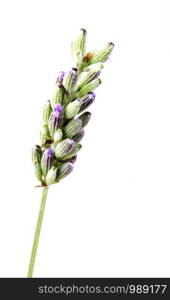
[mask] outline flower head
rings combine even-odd
[[[69,174],[73,169],[73,165],[77,157],[77,153],[81,150],[82,146],[79,142],[83,139],[85,132],[85,127],[90,120],[92,114],[86,110],[94,101],[96,97],[95,93],[93,91],[101,84],[101,80],[99,77],[104,66],[104,62],[108,59],[113,49],[114,45],[113,43],[109,43],[102,49],[98,51],[90,51],[86,53],[86,40],[87,34],[86,30],[82,28],[72,45],[72,52],[73,66],[68,72],[60,71],[57,78],[54,92],[44,106],[40,134],[40,146],[34,147],[32,155],[36,176],[39,181],[43,184],[49,185],[58,182]]]

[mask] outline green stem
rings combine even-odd
[[[37,251],[39,240],[41,229],[44,214],[46,202],[47,197],[48,187],[43,187],[42,194],[41,202],[40,206],[39,213],[36,226],[34,237],[31,254],[28,271],[27,276],[28,278],[32,278],[34,267]]]

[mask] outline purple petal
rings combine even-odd
[[[53,154],[53,152],[51,148],[48,148],[45,152],[44,154],[47,156],[52,156]]]
[[[59,72],[56,82],[58,85],[62,84],[65,74],[66,73],[62,71],[60,72]]]
[[[53,112],[60,114],[61,114],[62,110],[62,107],[60,103],[59,103],[55,105],[53,109]]]
[[[88,93],[89,99],[90,100],[94,100],[96,96],[94,92],[90,92]]]

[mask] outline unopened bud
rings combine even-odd
[[[63,83],[64,87],[68,93],[72,93],[71,92],[73,89],[77,81],[77,70],[76,68],[72,68],[71,71],[68,72],[65,76]]]
[[[54,143],[57,143],[61,141],[63,136],[62,130],[60,128],[56,130],[54,134]]]
[[[86,69],[85,71],[80,74],[76,85],[75,87],[75,91],[78,91],[83,87],[95,79],[96,79],[100,76],[101,72],[102,67],[103,69],[103,64],[99,63],[100,64],[96,64],[87,68]]]
[[[65,160],[66,160],[71,158],[77,154],[79,152],[82,147],[82,145],[80,144],[75,144],[72,150],[67,154],[60,159]]]
[[[82,97],[84,96],[98,87],[101,83],[101,79],[97,78],[98,79],[95,79],[91,82],[81,88],[80,90],[75,93],[75,97]]]
[[[41,161],[42,153],[42,151],[39,145],[35,145],[32,150],[32,160],[33,164],[37,164],[38,162],[38,165]]]
[[[56,158],[60,158],[68,153],[72,150],[74,145],[74,141],[68,138],[58,143],[55,148],[55,154]]]
[[[34,165],[34,172],[36,177],[38,181],[42,181],[42,170],[40,164],[38,164],[38,163]]]
[[[114,45],[111,41],[110,43],[108,43],[106,47],[103,49],[99,51],[97,51],[94,53],[89,61],[90,64],[98,63],[99,62],[103,62],[107,61],[114,47]]]
[[[69,162],[65,162],[67,163],[63,163],[58,169],[57,176],[57,181],[61,180],[62,179],[68,175],[70,174],[73,169],[73,164]]]
[[[65,136],[71,138],[76,135],[81,128],[82,124],[82,122],[78,117],[77,119],[73,119],[70,121],[68,123],[64,128],[64,132]]]
[[[81,112],[88,108],[94,101],[95,99],[95,94],[93,92],[89,92],[82,100],[82,102],[79,112]]]
[[[75,142],[76,143],[80,142],[84,136],[84,129],[81,129],[74,137],[73,135],[73,139]]]
[[[78,99],[74,100],[75,101],[69,103],[66,107],[65,111],[65,115],[66,119],[70,119],[75,117],[78,113],[80,109],[82,101],[80,100],[82,99]]]
[[[91,116],[91,113],[89,112],[85,112],[79,116],[79,118],[82,122],[82,128],[83,128],[87,125],[90,120]]]
[[[86,45],[86,36],[87,34],[85,29],[81,29],[79,34],[77,38],[72,44],[72,57],[73,61],[75,64],[75,65],[79,66],[81,63],[86,50],[85,51]]]
[[[57,78],[56,83],[57,85],[61,85],[63,81],[65,74],[65,72],[61,71],[60,71]]]
[[[40,144],[43,145],[44,145],[46,141],[50,139],[50,135],[49,130],[47,125],[43,125],[40,130]]]
[[[52,149],[50,148],[48,148],[44,153],[41,160],[41,168],[44,175],[46,175],[49,170],[51,167],[54,159],[54,155]]]
[[[58,103],[60,103],[60,105],[63,101],[64,97],[65,93],[64,95],[64,90],[62,86],[63,85],[56,85],[55,89],[53,93],[53,94],[50,99],[52,106],[53,107]]]
[[[48,123],[49,117],[51,113],[52,109],[50,101],[48,100],[45,104],[43,108],[42,123],[43,125],[47,125]]]
[[[47,185],[54,184],[56,182],[57,172],[57,168],[53,166],[52,168],[51,166],[51,168],[48,172],[46,176],[46,180],[45,180]]]
[[[61,124],[62,112],[62,108],[61,104],[57,103],[59,104],[56,104],[53,108],[53,110],[50,116],[48,124],[49,129],[51,137],[52,135],[52,138],[54,134],[57,129],[60,128]]]

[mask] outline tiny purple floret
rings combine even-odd
[[[59,103],[55,105],[53,109],[53,111],[54,113],[61,114],[62,110],[62,107],[60,103]]]
[[[94,92],[90,92],[88,93],[89,99],[90,100],[94,100],[96,96]]]
[[[62,84],[65,74],[66,73],[62,71],[60,72],[59,72],[56,82],[56,83],[60,85],[61,84]]]
[[[51,148],[49,148],[45,151],[45,155],[48,156],[48,157],[53,155],[53,152]]]

